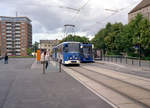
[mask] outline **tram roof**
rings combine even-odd
[[[72,43],[81,43],[81,42],[70,41],[66,42],[63,42],[52,48],[55,48],[63,44]]]
[[[64,42],[60,44],[67,43],[81,43],[81,42],[69,41],[68,42]]]

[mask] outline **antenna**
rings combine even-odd
[[[18,17],[18,12],[16,10],[16,17]]]

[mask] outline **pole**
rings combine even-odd
[[[59,63],[59,72],[61,72],[61,68],[62,60],[60,60]]]
[[[139,43],[139,66],[141,66],[141,45]]]
[[[43,74],[45,74],[45,55],[44,53],[44,57],[43,66]]]

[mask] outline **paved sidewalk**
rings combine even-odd
[[[37,64],[35,61],[33,64],[33,59],[24,61],[24,60],[21,60],[17,59],[19,60],[15,60],[9,61],[9,65],[0,64],[1,69],[0,72],[0,108],[112,108],[112,106],[111,106],[97,96],[65,72],[58,72],[54,65],[50,64],[50,66],[47,71],[45,75],[42,74],[42,68],[41,64]]]

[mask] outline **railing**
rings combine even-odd
[[[104,61],[113,62],[125,64],[137,66],[142,67],[150,68],[150,60],[140,60],[140,59],[135,57],[131,57],[117,56],[103,56],[102,59]]]

